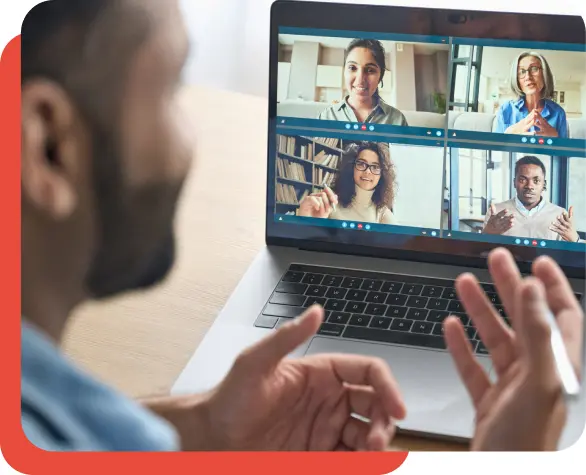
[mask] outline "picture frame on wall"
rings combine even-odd
[[[560,93],[560,104],[564,104],[565,102],[565,93],[566,92],[562,91]]]
[[[553,94],[553,101],[557,103],[558,101],[558,91],[554,91]]]

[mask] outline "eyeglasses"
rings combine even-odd
[[[381,173],[381,168],[379,164],[368,164],[367,162],[360,160],[358,160],[354,162],[355,164],[355,168],[359,171],[365,171],[369,168],[373,175],[380,175]]]
[[[543,69],[539,66],[532,66],[527,69],[519,69],[518,72],[518,77],[522,79],[526,76],[528,72],[533,76],[535,75]]]

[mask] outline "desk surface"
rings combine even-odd
[[[260,98],[238,94],[187,87],[181,99],[193,121],[196,143],[196,157],[181,200],[177,221],[178,259],[174,271],[163,285],[149,292],[132,294],[107,302],[89,304],[79,309],[68,327],[64,345],[68,355],[87,370],[131,397],[151,396],[167,393],[256,254],[264,244],[264,218],[266,167],[266,133],[267,101]],[[396,448],[415,450],[465,450],[466,446],[432,441],[414,437],[398,436],[392,445]],[[246,114],[225,115],[225,110],[246,110]]]

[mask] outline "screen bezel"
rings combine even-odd
[[[269,178],[274,176],[273,152],[276,148],[276,137],[278,53],[279,27],[291,27],[358,31],[433,36],[472,37],[469,33],[462,33],[473,22],[490,25],[487,29],[491,34],[483,34],[480,29],[474,28],[474,38],[499,40],[538,41],[586,45],[586,29],[583,20],[580,16],[440,9],[284,0],[277,0],[271,7],[269,91],[266,220],[265,236],[266,244],[299,248],[304,250],[396,259],[482,268],[486,268],[486,256],[496,244],[490,243],[398,235],[393,239],[398,242],[391,247],[376,245],[384,238],[363,232],[358,239],[362,242],[356,244],[356,231],[338,229],[334,231],[314,226],[302,226],[274,222],[274,190]],[[557,260],[568,277],[585,279],[586,273],[586,252],[548,250],[547,254]],[[530,272],[531,262],[545,251],[530,247],[502,245],[513,253],[522,272]],[[560,258],[576,257],[581,256],[582,266],[565,266]],[[506,28],[522,14],[523,29]],[[544,22],[550,26],[549,31],[543,27]],[[297,234],[304,237],[291,237]]]

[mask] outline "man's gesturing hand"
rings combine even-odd
[[[522,278],[510,253],[502,248],[492,252],[489,258],[489,268],[506,312],[512,323],[512,329],[506,325],[489,301],[475,278],[467,273],[457,280],[456,288],[467,313],[471,318],[490,354],[498,381],[493,385],[482,367],[475,358],[459,318],[449,317],[445,323],[445,336],[451,353],[476,409],[476,427],[472,446],[472,450],[555,450],[566,419],[566,409],[550,343],[550,330],[545,318],[544,311],[547,304],[555,316],[573,365],[579,375],[582,338],[583,313],[566,278],[555,262],[548,257],[541,257],[533,264],[534,277]]]
[[[404,419],[405,409],[397,385],[386,363],[377,359],[352,355],[318,355],[295,360],[283,358],[317,332],[322,321],[324,311],[319,307],[312,307],[301,317],[287,324],[239,356],[227,378],[210,394],[207,411],[209,438],[207,450],[244,450],[248,451],[281,450],[303,451],[308,450],[330,451],[335,450],[382,450],[387,447],[394,432],[393,419]],[[351,414],[358,414],[370,421],[370,424],[355,418]]]

